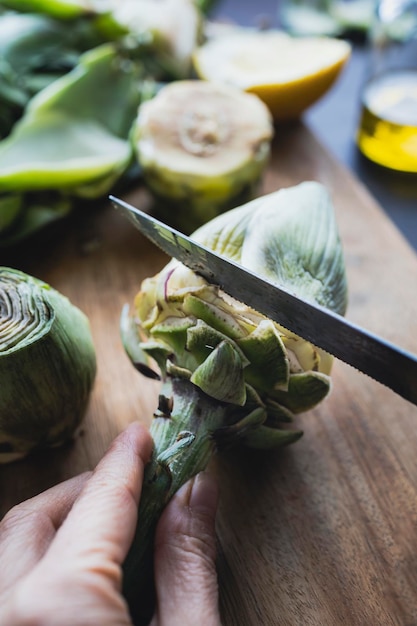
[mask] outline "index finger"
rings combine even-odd
[[[45,558],[63,562],[67,564],[78,562],[84,568],[93,567],[103,561],[122,564],[132,541],[137,521],[137,513],[143,479],[144,466],[150,457],[152,446],[152,440],[146,428],[137,423],[133,423],[122,434],[117,437],[99,464],[75,503],[52,543]]]

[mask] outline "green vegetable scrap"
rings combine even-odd
[[[59,217],[71,210],[76,198],[94,199],[103,196],[121,177],[132,161],[132,148],[129,139],[130,129],[142,94],[138,88],[141,66],[128,58],[113,44],[104,44],[84,54],[76,68],[44,89],[31,99],[22,118],[15,125],[10,135],[0,143],[0,207],[9,206],[13,199],[16,209],[12,219],[2,219],[0,223],[0,246],[24,236],[50,219]]]
[[[25,456],[33,450],[62,444],[70,438],[82,420],[96,374],[96,357],[88,320],[85,315],[64,296],[42,281],[11,268],[0,266],[0,463],[10,462]]]
[[[75,67],[81,54],[88,49],[102,43],[103,39],[96,31],[91,21],[85,20],[78,20],[71,24],[71,28],[65,23],[54,20],[44,15],[14,13],[8,12],[0,17],[0,138],[6,136],[20,117],[31,98],[49,84]]]
[[[58,19],[68,20],[93,13],[100,4],[90,0],[2,0],[1,4],[10,9],[17,11],[25,12],[42,13]]]
[[[159,274],[144,281],[136,298],[132,315],[125,309],[122,319],[122,335],[126,351],[139,371],[153,378],[160,377],[162,386],[159,403],[151,427],[155,445],[152,459],[146,470],[140,508],[137,536],[125,565],[125,593],[134,616],[144,556],[157,519],[168,500],[183,483],[205,467],[216,450],[235,444],[264,449],[276,448],[296,441],[302,433],[289,427],[295,415],[313,407],[327,395],[330,388],[331,356],[242,303],[238,302],[173,259]],[[229,258],[306,298],[343,314],[347,303],[347,290],[343,254],[329,195],[319,183],[307,182],[263,197],[219,216],[196,231],[193,237],[216,252]]]

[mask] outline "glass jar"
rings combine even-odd
[[[417,0],[380,0],[377,6],[375,19],[370,34],[370,65],[367,80],[362,93],[362,109],[357,136],[357,144],[362,153],[373,162],[393,170],[417,173]]]

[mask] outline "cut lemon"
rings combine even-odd
[[[335,81],[350,56],[351,46],[346,41],[328,37],[292,37],[278,30],[258,31],[237,27],[225,34],[210,39],[195,51],[193,60],[196,73],[202,79],[234,85],[245,91],[256,94],[269,108],[275,121],[279,121],[299,118],[304,111],[328,91]]]

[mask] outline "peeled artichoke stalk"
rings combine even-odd
[[[15,269],[0,266],[0,463],[6,463],[24,457],[33,450],[60,445],[70,439],[81,421],[86,409],[96,372],[96,357],[88,320],[85,315],[64,296],[44,282]]]
[[[208,283],[173,259],[158,275],[144,280],[136,298],[133,313],[124,310],[121,327],[125,349],[137,369],[143,374],[162,381],[159,404],[150,427],[155,444],[152,459],[146,469],[136,537],[125,564],[124,590],[136,623],[145,623],[145,617],[137,612],[138,587],[144,576],[144,562],[149,554],[155,524],[164,506],[183,483],[205,467],[216,450],[237,444],[260,449],[273,449],[296,441],[302,433],[289,427],[295,414],[312,408],[326,396],[330,388],[331,356]],[[347,300],[346,277],[342,250],[330,198],[323,186],[314,182],[306,183],[265,196],[219,216],[196,231],[193,237],[210,248],[304,297],[341,314],[345,312]]]
[[[185,80],[172,83],[162,88],[154,98],[141,104],[132,132],[134,146],[144,179],[156,199],[155,211],[167,222],[188,233],[217,215],[254,197],[270,154],[270,145],[273,134],[272,120],[268,109],[255,95],[245,93],[234,87],[198,80]]]

